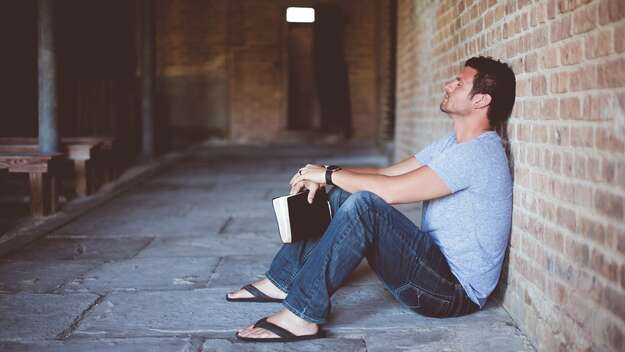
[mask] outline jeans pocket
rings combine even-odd
[[[401,303],[420,314],[432,317],[445,317],[450,314],[451,300],[447,298],[424,289],[410,282],[400,286],[397,290],[397,297]]]

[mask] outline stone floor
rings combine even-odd
[[[196,149],[174,165],[129,191],[105,203],[45,237],[0,260],[0,351],[7,351],[407,351],[534,351],[503,308],[490,304],[480,312],[461,318],[437,319],[424,317],[403,308],[386,292],[364,262],[333,298],[333,310],[327,328],[330,338],[289,344],[255,344],[238,342],[234,337],[235,330],[279,309],[279,304],[238,304],[225,302],[224,294],[260,277],[280,245],[270,199],[288,192],[288,181],[295,170],[305,163],[334,163],[348,166],[385,164],[385,159],[372,148],[355,146],[329,147],[205,147]],[[420,207],[410,204],[399,208],[415,220]]]

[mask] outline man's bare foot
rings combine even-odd
[[[284,309],[275,314],[267,317],[267,321],[285,329],[298,336],[311,335],[315,334],[320,330],[317,324],[309,322],[300,318],[288,310]],[[265,329],[252,325],[248,327],[238,331],[239,336],[250,338],[276,338],[281,337],[274,333]]]
[[[261,280],[254,283],[253,284],[256,288],[271,298],[282,299],[286,298],[286,293],[277,288],[272,282],[265,278]],[[248,291],[242,289],[235,292],[227,293],[228,298],[232,299],[243,298],[250,298],[254,296]]]

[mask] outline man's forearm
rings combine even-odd
[[[360,191],[370,191],[385,199],[386,195],[384,184],[388,182],[389,176],[378,174],[370,174],[353,172],[351,169],[343,169],[332,174],[332,181],[335,185],[348,192],[352,193]],[[391,199],[386,199],[384,200],[390,203]]]
[[[364,174],[369,174],[380,175],[381,173],[381,169],[377,168],[371,168],[362,167],[358,168],[343,168],[343,170],[347,170],[355,173]]]

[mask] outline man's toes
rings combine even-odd
[[[251,337],[258,338],[267,338],[276,337],[274,336],[276,335],[271,332],[261,328],[255,328],[250,334]]]

